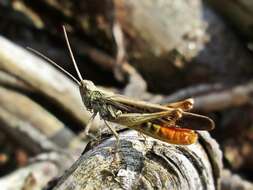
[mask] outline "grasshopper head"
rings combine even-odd
[[[93,82],[86,80],[81,80],[80,83],[79,88],[82,100],[87,109],[87,110],[92,111],[96,111],[97,110],[95,106],[94,105],[94,100],[96,103],[98,98],[99,99],[101,95],[100,91],[97,89]]]
[[[79,87],[82,92],[86,92],[84,91],[89,92],[87,91],[92,91],[96,90],[96,87],[92,81],[86,80],[81,80],[80,82],[80,86]]]

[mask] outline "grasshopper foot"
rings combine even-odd
[[[84,135],[84,138],[87,138],[91,140],[98,141],[98,138],[94,135],[90,133],[84,133],[83,137]]]
[[[183,110],[179,108],[175,108],[175,110],[171,112],[171,116],[170,114],[171,120],[175,121],[181,118],[182,116]]]
[[[147,139],[147,138],[142,132],[138,132],[138,136],[142,137],[145,142]]]
[[[114,147],[111,151],[111,152],[113,155],[113,159],[111,163],[111,166],[114,167],[118,167],[120,165],[122,158],[122,156],[120,152],[120,142],[117,138],[114,146]]]
[[[86,131],[82,132],[79,134],[79,138],[82,138],[80,139],[91,141],[91,140],[94,141],[98,141],[99,139],[94,135],[90,133],[86,133],[84,132]]]

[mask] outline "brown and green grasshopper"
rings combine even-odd
[[[65,28],[63,26],[63,29],[67,45],[76,71],[80,80],[78,80],[72,75],[54,62],[42,54],[32,49],[31,50],[45,59],[60,69],[73,79],[78,84],[83,103],[88,110],[93,113],[89,123],[86,127],[86,132],[87,134],[91,122],[97,114],[104,120],[107,127],[109,128],[116,138],[118,145],[119,143],[119,137],[117,133],[106,121],[117,123],[129,127],[154,138],[170,143],[175,144],[187,145],[194,143],[197,139],[197,135],[194,130],[212,130],[214,127],[214,122],[208,117],[187,112],[193,107],[193,99],[188,99],[178,102],[162,105],[150,103],[143,101],[136,100],[120,95],[111,93],[97,88],[91,81],[83,79],[79,71],[70,46]]]

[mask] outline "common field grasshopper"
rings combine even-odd
[[[28,48],[57,67],[74,80],[78,84],[83,103],[88,110],[93,113],[92,117],[86,127],[86,133],[88,133],[89,126],[97,114],[103,119],[107,127],[109,128],[116,138],[117,146],[119,145],[119,136],[115,130],[109,125],[107,121],[117,123],[128,127],[159,140],[173,144],[188,145],[196,142],[198,136],[195,132],[195,130],[212,130],[214,127],[214,122],[208,117],[188,112],[193,106],[193,99],[188,99],[178,102],[162,105],[145,102],[146,101],[135,100],[128,97],[98,89],[91,81],[83,79],[81,75],[74,57],[71,48],[65,28],[63,27],[64,34],[68,49],[73,63],[78,76],[79,80],[58,65],[50,59],[37,51],[30,48]]]

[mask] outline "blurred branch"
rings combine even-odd
[[[223,170],[222,174],[221,183],[221,189],[224,190],[239,190],[237,189],[244,190],[252,190],[253,188],[253,184],[248,181],[243,179],[239,176],[235,174],[233,174],[228,170]]]
[[[198,85],[191,87],[186,88],[166,97],[162,97],[160,102],[163,103],[172,102],[191,97],[194,97],[195,102],[194,106],[194,110],[199,110],[209,112],[214,111],[223,110],[230,107],[234,107],[252,103],[253,91],[253,83],[251,80],[250,82],[225,89],[221,84],[207,85]]]
[[[244,36],[246,36],[251,42],[253,39],[253,32],[252,28],[253,24],[252,18],[253,14],[253,5],[252,1],[242,0],[227,1],[211,0],[206,0],[209,4],[213,6],[217,11],[218,12],[226,18],[230,23],[231,24],[236,27],[239,32]]]
[[[219,92],[215,92],[211,93],[201,96],[195,98],[195,104],[194,108],[198,110],[208,111],[208,112],[212,111],[223,110],[230,107],[241,106],[243,105],[252,103],[253,89],[253,82],[249,82],[249,83],[241,85],[236,86],[226,90]]]
[[[0,72],[0,83],[3,87],[4,86],[11,88],[16,89],[20,91],[21,90],[28,92],[31,92],[32,91],[31,87],[22,81],[19,80],[15,77],[5,72],[1,71]]]
[[[10,174],[4,177],[0,178],[0,185],[1,189],[28,189],[29,186],[31,190],[32,189],[41,189],[53,178],[58,176],[60,172],[59,168],[53,163],[49,161],[43,161],[45,162],[35,163],[27,166],[23,168],[21,168]]]
[[[25,122],[7,112],[7,111],[1,108],[0,109],[0,115],[1,131],[5,133],[16,142],[21,145],[29,151],[30,153],[37,154],[43,151],[53,150],[57,150],[58,148],[57,146],[48,139],[47,140],[47,136],[44,135],[37,130],[31,125],[27,122]]]
[[[168,96],[164,97],[161,103],[166,103],[170,102],[177,101],[191,97],[197,97],[202,95],[200,94],[207,94],[216,91],[222,90],[224,87],[220,84],[199,84],[201,85],[197,85],[184,88],[179,90],[174,93],[173,93]]]
[[[82,108],[82,103],[77,90],[76,86],[69,80],[63,74],[56,70],[46,62],[14,44],[3,37],[0,37],[0,69],[5,72],[17,78],[25,83],[33,90],[46,97],[54,103],[52,104],[56,104],[69,114],[69,116],[74,118],[84,126],[88,120],[90,114],[83,109]],[[62,83],[63,79],[66,82]]]

